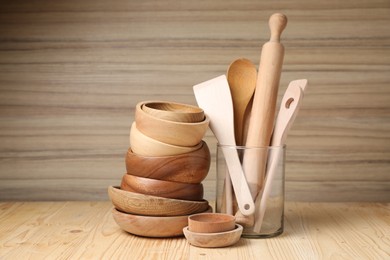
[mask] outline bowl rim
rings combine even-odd
[[[152,115],[146,112],[142,109],[142,107],[146,101],[142,101],[138,103],[137,102],[135,109],[135,121],[137,121],[137,115],[139,112],[142,117],[144,115],[150,119],[159,121],[170,124],[181,126],[198,126],[198,125],[202,126],[206,124],[208,125],[210,123],[210,119],[205,112],[204,116],[204,120],[203,120],[199,122],[184,122],[172,121],[160,118]]]

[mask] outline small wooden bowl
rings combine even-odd
[[[182,230],[188,242],[192,245],[197,247],[208,248],[214,248],[225,247],[233,245],[239,241],[244,228],[240,225],[236,224],[235,228],[229,231],[216,233],[200,233],[192,232],[186,227]]]
[[[176,122],[162,119],[151,115],[142,110],[142,105],[146,102],[141,102],[136,105],[135,118],[137,124],[137,128],[145,135],[161,142],[173,145],[180,146],[186,146],[190,147],[195,146],[200,143],[204,136],[207,130],[210,120],[206,115],[203,121],[195,123]]]
[[[122,229],[132,234],[140,236],[151,237],[174,237],[183,235],[183,229],[188,223],[188,216],[181,216],[159,217],[136,215],[134,215],[122,212],[114,208],[112,211],[113,217],[115,221],[119,226]],[[206,211],[211,212],[212,211],[211,206]]]
[[[191,152],[183,154],[171,156],[144,156],[136,154],[129,147],[125,160],[127,173],[136,176],[147,178],[185,183],[199,183],[203,181],[207,175],[209,171],[211,161],[209,148],[203,140],[201,148]]]
[[[200,107],[190,105],[172,102],[158,101],[147,101],[149,102],[144,102],[142,106],[142,110],[151,115],[158,118],[170,121],[189,123],[195,123],[203,121],[205,117],[203,109],[199,108]]]
[[[197,145],[188,147],[184,146],[178,146],[165,143],[159,141],[149,137],[139,131],[136,122],[133,122],[130,132],[130,145],[133,152],[139,155],[146,156],[169,156],[182,154],[191,152],[199,149],[203,145],[201,141]]]
[[[189,216],[189,223],[188,227],[191,232],[202,233],[215,233],[229,231],[235,229],[235,217],[231,215],[227,214],[217,213],[206,213],[202,214],[196,214]]]
[[[124,174],[121,184],[121,189],[132,192],[140,193],[142,194],[156,196],[167,198],[186,200],[198,201],[203,199],[203,184],[192,184],[175,182],[159,180],[140,177],[135,176],[127,174]]]
[[[194,214],[206,211],[209,206],[208,201],[204,200],[198,201],[181,200],[165,198],[141,194],[122,190],[118,187],[110,186],[108,188],[108,194],[114,206],[121,211],[132,214],[154,216],[181,216]]]

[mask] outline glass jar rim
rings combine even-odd
[[[217,146],[217,147],[221,147],[239,149],[283,149],[281,148],[285,149],[286,148],[286,144],[281,145],[277,146],[249,146],[241,145],[243,146],[237,145],[232,145],[220,144],[218,141]]]

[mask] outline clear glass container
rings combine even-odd
[[[229,146],[217,144],[217,190],[216,211],[220,213],[228,213],[236,216],[236,222],[244,226],[243,237],[250,238],[267,238],[276,236],[283,233],[284,223],[284,199],[285,167],[285,156],[286,146],[270,147],[259,147]],[[232,187],[228,169],[224,155],[223,149],[235,149],[240,159],[241,165],[245,173],[245,178],[251,191],[255,206],[255,214],[248,216],[244,216],[239,212],[233,188]]]

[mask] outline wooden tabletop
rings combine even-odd
[[[185,238],[155,239],[134,236],[122,231],[116,224],[111,215],[111,202],[1,202],[0,207],[0,259],[42,259],[46,257],[52,259],[171,259],[306,259],[390,259],[390,203],[286,203],[285,214],[285,232],[280,236],[269,239],[241,239],[236,245],[226,248],[213,249],[197,248],[189,245]]]

